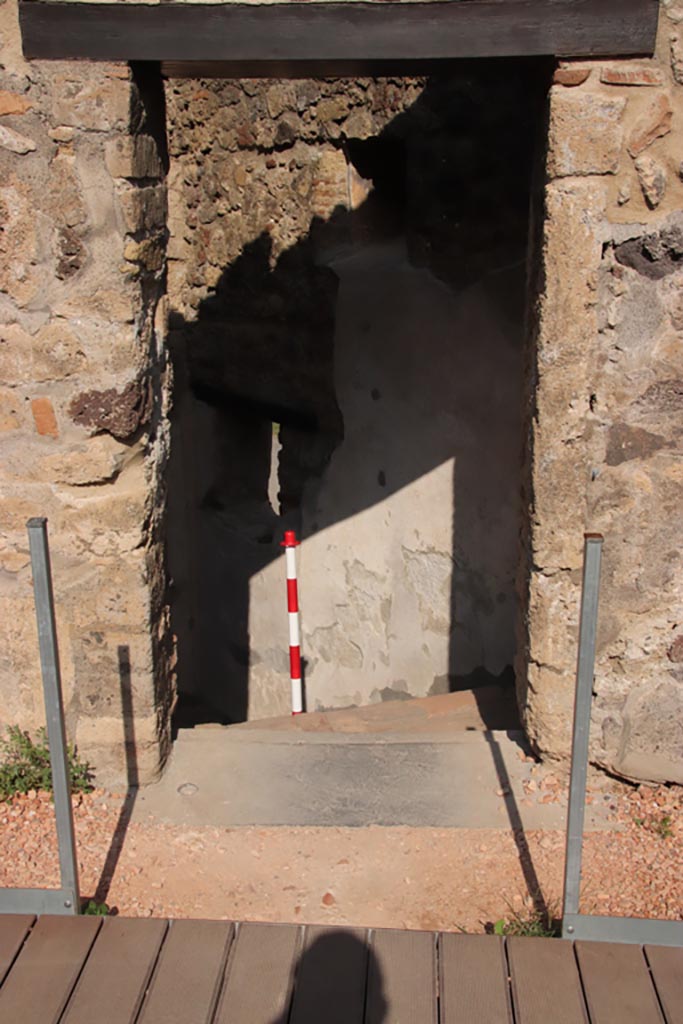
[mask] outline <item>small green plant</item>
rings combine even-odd
[[[649,831],[653,834],[664,840],[673,836],[673,821],[670,815],[666,814],[659,817],[655,816],[651,816],[647,818],[636,817],[632,818],[635,825]]]
[[[670,838],[673,834],[672,824],[672,820],[668,814],[653,822],[653,831],[662,839]]]
[[[52,775],[49,748],[45,728],[38,729],[35,742],[28,733],[16,725],[8,727],[6,738],[0,740],[0,801],[6,800],[19,793],[26,793],[32,790],[52,791]],[[80,758],[73,746],[67,744],[67,756],[70,775],[72,792],[88,792],[92,790],[92,767]]]
[[[559,937],[560,933],[559,922],[555,917],[551,908],[534,908],[523,911],[514,910],[508,903],[509,916],[496,921],[493,926],[493,933],[502,936]]]
[[[82,909],[82,914],[92,916],[108,916],[110,913],[110,908],[106,902],[99,903],[92,899],[84,902]]]

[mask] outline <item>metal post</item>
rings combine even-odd
[[[48,738],[52,770],[53,790],[64,912],[75,914],[79,912],[79,889],[74,826],[61,685],[46,518],[32,518],[27,523],[32,569]]]
[[[584,540],[584,557],[573,732],[571,772],[568,813],[564,889],[563,917],[578,914],[579,908],[583,834],[589,750],[589,739],[593,689],[600,578],[603,537],[599,534],[586,534]],[[572,937],[573,925],[566,925],[567,936],[563,922],[563,937]]]

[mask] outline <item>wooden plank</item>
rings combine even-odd
[[[440,938],[440,958],[441,1024],[463,1024],[467,1021],[475,1021],[479,1024],[512,1024],[511,1008],[504,943],[501,937],[443,934]]]
[[[340,928],[333,929],[317,926],[306,928],[303,950],[297,970],[291,1015],[288,1024],[359,1024],[363,1023],[368,954],[367,945],[367,934],[364,930]]]
[[[656,989],[663,1008],[667,1024],[683,1024],[683,948],[653,946],[647,945],[644,950],[654,979]]]
[[[592,1024],[662,1024],[662,1018],[652,981],[642,948],[634,944],[577,941],[575,947],[590,1017]]]
[[[461,61],[442,59],[379,60],[359,59],[360,60],[252,61],[161,61],[161,73],[164,78],[209,78],[232,79],[248,78],[303,79],[332,77],[339,78],[378,77],[410,77],[448,74],[452,68],[455,74],[462,71]],[[551,59],[546,56],[530,58],[545,63]]]
[[[33,915],[7,914],[9,915],[0,915],[0,986],[4,980],[29,930],[35,919]]]
[[[226,981],[214,1024],[271,1024],[275,1021],[286,1020],[291,1000],[292,984],[297,955],[299,951],[302,931],[298,926],[241,923],[231,954]]]
[[[258,5],[239,3],[213,4],[60,3],[19,0],[20,18],[25,56],[34,58],[61,59],[180,61],[311,61],[409,60],[542,55],[576,56],[653,54],[658,14],[658,0],[443,0],[437,3],[404,2],[362,3],[293,2]]]
[[[0,991],[0,1021],[27,1024],[57,1024],[101,924],[101,919],[94,917],[72,917],[46,916],[40,918],[31,932],[19,956]]]
[[[389,930],[380,930],[373,934],[369,952],[366,1024],[437,1024],[436,976],[436,937],[433,933]]]
[[[107,1024],[128,1024],[135,1019],[156,961],[162,941],[168,926],[166,921],[149,919],[126,919],[115,917],[105,920],[60,1024],[91,1024],[101,1018],[105,1006]]]
[[[223,977],[226,960],[234,932],[234,925],[230,922],[191,920],[180,920],[171,922],[147,996],[144,1002],[138,1024],[207,1024],[212,1018]]]
[[[588,1021],[583,996],[581,983],[572,943],[567,941],[525,937],[511,937],[506,941],[510,971],[516,1024],[547,1024],[551,1021],[555,1024],[584,1024]]]

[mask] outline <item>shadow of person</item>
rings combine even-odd
[[[270,1024],[347,1024],[364,1021],[368,1024],[388,1024],[388,1005],[385,997],[381,967],[374,952],[364,939],[364,932],[357,930],[336,929],[328,932],[310,929],[313,934],[300,956],[295,972],[291,1005]]]

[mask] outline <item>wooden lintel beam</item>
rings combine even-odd
[[[263,4],[206,4],[171,2],[152,4],[19,0],[24,53],[28,58],[127,61],[275,63],[281,65],[291,62],[332,65],[336,62],[426,61],[461,58],[534,56],[550,55],[572,57],[647,55],[653,53],[658,19],[658,0],[442,0],[430,3],[388,0],[384,2],[286,2]]]

